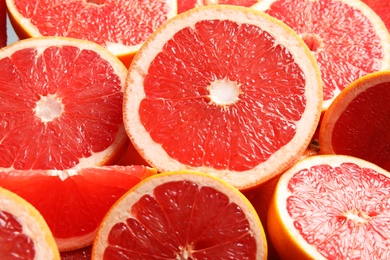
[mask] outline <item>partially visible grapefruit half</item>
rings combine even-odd
[[[16,170],[4,172],[0,172],[0,187],[3,187],[17,194],[33,205],[42,215],[51,230],[60,251],[68,251],[86,247],[92,244],[98,226],[110,207],[124,194],[131,188],[142,180],[152,175],[156,174],[156,170],[142,166],[104,166],[100,167],[89,167],[81,169],[65,170]]]
[[[390,173],[374,164],[358,158],[344,155],[319,155],[309,157],[297,163],[283,174],[278,181],[269,209],[267,221],[270,240],[276,249],[281,259],[333,259],[337,260],[350,259],[390,259],[390,227],[389,223],[390,205],[389,199]]]
[[[378,71],[390,69],[390,35],[383,21],[375,12],[360,0],[318,0],[314,1],[300,0],[262,0],[251,8],[262,11],[282,21],[292,28],[306,43],[315,57],[320,68],[323,84],[323,110],[325,111],[340,92],[353,81],[367,74]]]
[[[4,188],[0,187],[0,253],[1,259],[5,259],[9,260],[16,259],[49,260],[60,260],[60,255],[56,243],[48,226],[44,219],[37,209],[35,208],[28,202],[16,194]]]
[[[103,46],[119,58],[128,67],[134,55],[147,37],[157,28],[167,20],[177,14],[177,1],[171,0],[137,1],[115,0],[54,0],[47,0],[43,1],[31,0],[6,0],[11,22],[18,36],[23,39],[28,37],[51,36],[59,36],[77,38],[92,41]]]
[[[93,245],[92,254],[92,259],[225,259],[267,259],[267,244],[262,225],[256,212],[248,200],[235,188],[222,180],[203,173],[180,171],[155,175],[141,182],[119,199],[108,212],[101,224]]]
[[[19,41],[0,49],[0,152],[0,168],[5,169],[65,169],[115,163],[128,144],[128,138],[125,131],[122,117],[123,91],[127,70],[117,58],[100,45],[88,41],[62,37],[41,37]]]
[[[316,129],[321,112],[322,102],[321,80],[316,61],[303,41],[292,29],[268,15],[250,8],[224,5],[211,5],[192,9],[171,19],[153,33],[136,55],[129,70],[124,99],[124,123],[128,134],[135,148],[149,164],[162,172],[184,169],[205,172],[222,179],[242,190],[251,188],[271,179],[281,173],[304,153]]]
[[[353,82],[341,92],[339,96],[335,99],[325,113],[320,126],[319,138],[320,154],[342,154],[357,157],[371,162],[389,171],[390,171],[390,71],[382,71],[369,74]]]

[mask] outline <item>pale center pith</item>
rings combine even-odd
[[[60,98],[59,99],[56,95],[52,95],[50,94],[46,96],[41,96],[40,100],[36,103],[35,111],[35,115],[41,119],[41,121],[45,123],[53,121],[55,118],[60,117],[63,111],[63,105]]]
[[[239,100],[239,95],[241,94],[239,85],[236,83],[232,81],[225,79],[221,79],[223,80],[216,80],[212,82],[208,88],[210,101],[211,103],[222,106],[228,106],[235,103]]]

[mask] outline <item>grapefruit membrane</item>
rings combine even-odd
[[[320,154],[342,154],[357,157],[371,162],[389,171],[390,171],[390,84],[390,71],[382,71],[369,74],[356,80],[346,87],[332,103],[325,113],[321,123],[319,132]]]
[[[4,188],[0,187],[0,253],[1,259],[20,259],[43,260],[60,260],[60,255],[56,243],[48,226],[44,219],[37,209],[25,200],[16,194]]]
[[[101,167],[88,167],[80,169],[60,170],[13,170],[5,172],[0,172],[0,186],[5,188],[17,194],[33,205],[41,214],[51,230],[60,251],[66,251],[73,250],[89,246],[92,244],[98,226],[110,207],[125,193],[140,181],[156,173],[155,169],[142,166],[103,166]]]
[[[306,43],[315,57],[320,68],[323,85],[323,112],[327,109],[337,95],[353,81],[367,74],[382,70],[390,69],[390,35],[383,21],[375,12],[360,0],[318,0],[314,1],[298,0],[263,0],[251,7],[264,12],[282,21],[292,28]]]
[[[103,219],[92,248],[92,259],[116,259],[121,258],[136,259],[267,259],[267,244],[262,225],[256,212],[245,196],[232,186],[218,178],[203,173],[183,171],[158,174],[146,179],[135,186],[118,200]]]
[[[374,164],[358,158],[344,155],[318,155],[305,158],[297,163],[281,175],[275,189],[268,213],[267,221],[270,240],[275,247],[281,259],[384,259],[390,258],[389,200],[390,173]]]
[[[49,36],[61,36],[82,39],[92,41],[103,46],[115,55],[128,67],[135,53],[146,38],[165,21],[177,14],[177,1],[171,0],[137,1],[115,0],[63,0],[59,1],[47,0],[43,1],[31,0],[6,0],[11,23],[19,37],[23,39],[30,37]]]
[[[246,189],[259,185],[279,174],[304,153],[318,124],[322,103],[322,91],[319,70],[312,54],[299,36],[283,23],[261,12],[245,7],[222,5],[211,5],[196,8],[176,16],[155,31],[137,53],[129,70],[124,97],[124,123],[128,134],[135,148],[149,164],[162,172],[184,169],[205,172],[220,178],[240,189]]]
[[[0,151],[2,155],[0,159],[0,168],[5,169],[19,169],[23,170],[34,169],[65,169],[96,165],[115,163],[128,144],[128,138],[124,129],[122,115],[123,91],[127,70],[117,58],[100,45],[84,40],[60,37],[41,37],[19,41],[0,49]]]

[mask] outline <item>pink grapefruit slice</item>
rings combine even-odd
[[[78,249],[91,245],[95,235],[98,226],[110,207],[125,193],[136,184],[142,180],[156,173],[154,169],[141,166],[104,166],[100,167],[89,167],[81,169],[63,170],[15,170],[4,172],[0,172],[0,186],[5,188],[17,194],[33,205],[42,215],[50,228],[60,251],[66,251]]]
[[[379,16],[370,8],[360,0],[318,0],[314,1],[298,0],[263,0],[251,7],[262,11],[282,21],[292,28],[306,43],[314,55],[320,68],[323,82],[323,111],[327,109],[336,96],[348,85],[355,80],[369,73],[390,69],[390,35],[385,25]]]
[[[248,200],[237,189],[218,178],[202,173],[179,171],[180,172],[161,173],[144,180],[135,186],[118,200],[103,219],[93,245],[92,254],[92,259],[214,259],[267,259],[267,244],[262,225],[256,212]]]
[[[276,186],[269,210],[268,219],[268,225],[269,237],[282,259],[386,259],[390,257],[389,237],[390,232],[389,217],[390,212],[389,195],[390,173],[374,164],[358,158],[344,155],[320,155],[308,157],[297,163],[281,176]]]
[[[43,1],[33,0],[6,0],[11,22],[18,36],[23,39],[30,37],[49,36],[61,36],[82,39],[92,41],[103,46],[118,57],[124,63],[126,67],[130,64],[135,53],[146,38],[157,28],[164,22],[173,16],[177,14],[177,1],[171,0],[137,1],[115,0],[47,0]]]
[[[0,159],[0,167],[4,169],[65,169],[104,164],[115,163],[128,143],[128,138],[124,129],[122,117],[123,89],[127,70],[117,58],[100,45],[88,41],[61,37],[43,37],[19,41],[0,50],[0,117],[1,121],[0,130],[0,151],[2,155]]]
[[[145,161],[162,172],[185,169],[205,172],[220,178],[240,189],[247,189],[258,185],[278,175],[301,156],[305,151],[317,126],[322,106],[322,92],[320,75],[315,59],[300,37],[285,24],[261,12],[245,7],[221,5],[203,6],[178,15],[156,30],[141,48],[130,67],[126,85],[124,105],[124,121],[127,132],[132,142]]]
[[[14,260],[20,259],[37,260],[60,260],[60,255],[56,243],[48,226],[44,219],[37,209],[25,200],[16,194],[4,188],[0,187],[0,253],[1,259]]]

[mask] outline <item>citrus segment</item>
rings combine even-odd
[[[353,157],[341,155],[321,155],[309,157],[297,163],[282,175],[277,184],[269,210],[268,223],[269,236],[279,255],[283,259],[386,259],[390,258],[389,241],[390,232],[388,223],[389,208],[388,191],[390,180],[389,172],[369,162]]]
[[[241,189],[255,186],[277,175],[304,152],[317,125],[320,114],[322,98],[321,82],[316,62],[302,40],[288,27],[265,14],[248,8],[219,5],[212,5],[205,7],[200,7],[174,17],[157,30],[142,47],[136,56],[129,71],[124,102],[124,120],[126,129],[135,147],[147,162],[161,171],[170,171],[187,168],[209,173],[221,178]]]
[[[244,196],[232,186],[216,178],[200,173],[182,171],[180,172],[163,173],[151,177],[138,184],[115,203],[103,220],[101,224],[93,246],[92,259],[113,259],[121,255],[129,258],[144,259],[151,256],[156,258],[177,259],[203,259],[208,257],[214,259],[267,259],[267,246],[262,225],[254,209]]]
[[[34,207],[22,198],[12,192],[0,187],[0,255],[2,259],[22,259],[49,260],[60,259],[60,255],[51,232],[44,219]]]
[[[0,105],[1,117],[0,136],[1,140],[0,149],[0,167],[10,169],[64,169],[92,165],[99,165],[115,162],[117,156],[126,146],[129,141],[123,126],[122,113],[123,88],[127,70],[118,59],[101,46],[87,41],[58,37],[42,37],[17,42],[0,50]]]
[[[58,1],[14,0],[6,0],[12,24],[19,37],[24,38],[42,36],[61,36],[82,39],[92,41],[105,47],[120,58],[127,67],[130,63],[132,58],[139,47],[150,34],[164,22],[173,16],[177,14],[177,6],[176,1],[170,0],[146,1],[135,1],[113,0],[89,1],[75,0]]]
[[[390,98],[390,71],[383,71],[367,75],[351,83],[333,102],[324,115],[320,128],[320,153],[325,154],[341,154],[354,156],[371,162],[390,171],[390,108],[389,104]]]
[[[373,10],[359,0],[319,0],[315,1],[295,0],[263,0],[257,4],[253,5],[252,8],[263,11],[287,24],[302,37],[314,55],[320,68],[323,82],[323,110],[327,109],[335,97],[351,82],[369,73],[389,69],[390,63],[390,35],[383,22]]]
[[[101,167],[91,167],[74,170],[28,170],[16,170],[0,173],[0,186],[9,189],[28,201],[37,208],[45,219],[52,232],[61,251],[71,250],[91,245],[98,226],[106,213],[116,200],[141,180],[150,176],[157,172],[153,169],[142,166],[103,166]]]

